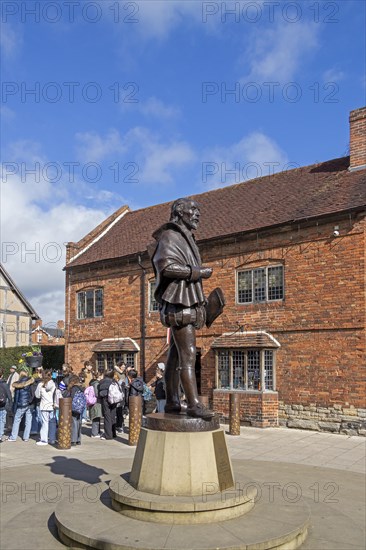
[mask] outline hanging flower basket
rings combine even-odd
[[[41,356],[27,356],[24,358],[27,365],[29,367],[33,369],[41,367],[42,365],[43,356],[39,355]]]
[[[21,363],[25,362],[27,366],[33,369],[41,367],[43,358],[41,350],[42,349],[38,346],[32,346],[31,351],[22,354],[22,356],[20,360],[20,364]]]

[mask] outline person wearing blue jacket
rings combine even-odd
[[[29,372],[26,367],[22,367],[19,374],[19,380],[12,385],[15,390],[13,406],[14,420],[12,431],[8,439],[11,442],[17,440],[20,424],[23,417],[25,414],[25,427],[23,435],[23,441],[28,441],[30,435],[32,420],[32,413],[30,404],[34,398],[33,387],[34,380],[32,376],[29,376]]]

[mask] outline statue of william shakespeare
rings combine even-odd
[[[180,399],[180,381],[187,400],[187,416],[208,419],[214,417],[214,412],[206,408],[199,400],[195,373],[196,351],[196,329],[200,329],[205,325],[210,326],[215,318],[221,313],[224,305],[224,298],[221,289],[215,289],[206,301],[203,290],[202,281],[211,277],[213,269],[202,266],[200,255],[193,233],[198,228],[200,213],[199,205],[192,199],[182,198],[175,201],[172,206],[170,221],[161,226],[153,235],[156,241],[151,252],[151,257],[156,279],[155,298],[159,305],[160,316],[162,324],[171,329],[168,355],[165,373],[167,403],[165,407],[165,413],[179,414],[182,410]]]

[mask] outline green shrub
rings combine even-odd
[[[9,370],[12,365],[19,365],[19,361],[22,357],[22,354],[31,351],[31,346],[17,346],[19,347],[5,348],[0,348],[0,369],[4,371],[4,377],[9,376]],[[42,367],[46,368],[59,370],[64,362],[64,346],[41,346],[41,350],[43,355]]]

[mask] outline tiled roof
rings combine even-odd
[[[271,335],[263,331],[255,331],[239,332],[232,333],[226,333],[215,339],[210,347],[223,349],[232,348],[279,348],[280,346],[279,342]]]
[[[116,352],[120,351],[129,352],[135,352],[139,351],[139,347],[131,338],[125,337],[127,338],[116,338],[104,339],[99,342],[93,347],[92,352]]]
[[[307,219],[338,212],[361,209],[366,205],[366,170],[348,172],[349,156],[314,165],[255,179],[243,183],[214,190],[193,197],[201,206],[201,221],[196,235],[197,241],[202,241]],[[148,244],[153,241],[151,235],[160,225],[169,219],[171,202],[127,213],[101,238],[73,261],[69,263],[67,267],[89,264],[103,260],[118,258],[144,252]]]

